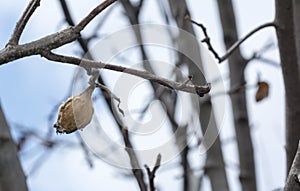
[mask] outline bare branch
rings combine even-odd
[[[144,0],[140,0],[137,6],[137,10],[138,8],[139,12],[144,3]]]
[[[94,164],[91,156],[89,148],[88,148],[80,134],[77,131],[76,136],[79,142],[79,144],[81,148],[84,153],[85,159],[90,168],[93,168]]]
[[[5,64],[12,61],[25,57],[33,55],[37,55],[41,54],[42,51],[47,50],[51,50],[60,47],[73,41],[77,39],[80,35],[80,34],[75,31],[74,28],[75,27],[71,27],[56,33],[47,36],[35,41],[21,45],[13,46],[9,46],[4,49],[0,51],[0,65]]]
[[[132,171],[139,185],[141,191],[146,191],[147,189],[146,185],[143,178],[143,171],[142,171],[138,162],[138,159],[133,149],[133,147],[130,141],[129,134],[128,135],[128,130],[124,127],[122,127],[122,132],[123,138],[125,145],[125,149],[129,156],[132,169]]]
[[[27,7],[20,19],[17,23],[11,38],[6,46],[11,45],[17,45],[19,42],[19,40],[24,29],[28,21],[36,9],[40,4],[40,0],[32,0]]]
[[[107,0],[98,6],[93,10],[77,25],[73,27],[70,27],[61,31],[47,36],[32,42],[21,45],[13,46],[8,46],[4,49],[0,51],[0,65],[4,64],[17,59],[33,55],[37,55],[41,54],[45,50],[51,50],[60,47],[73,41],[80,37],[80,33],[93,18],[114,2],[117,0]]]
[[[123,117],[125,116],[124,112],[120,107],[121,101],[119,97],[118,97],[110,90],[106,86],[99,83],[96,83],[95,85],[108,93],[110,97],[117,101],[118,103],[117,107],[118,107],[119,112],[123,115]]]
[[[79,31],[83,30],[89,23],[91,21],[100,13],[109,6],[113,3],[117,1],[118,0],[107,0],[105,1],[99,5],[88,14],[76,27]]]
[[[65,19],[70,26],[75,26],[75,24],[72,18],[70,11],[69,12],[68,6],[65,0],[60,0],[60,2],[63,12],[65,16]]]
[[[148,165],[146,164],[143,166],[146,168],[148,176],[149,181],[150,191],[154,191],[156,190],[155,187],[154,180],[156,171],[157,171],[160,166],[161,162],[161,154],[158,154],[157,157],[155,165],[152,170],[152,172],[150,169]]]
[[[216,59],[218,59],[219,62],[221,62],[221,59],[217,52],[215,51],[211,44],[210,39],[208,35],[206,27],[203,24],[199,23],[198,23],[190,18],[187,14],[185,17],[185,20],[189,21],[194,24],[195,24],[201,28],[205,37],[201,42],[205,42],[207,45],[209,50],[212,52]]]
[[[250,59],[249,57],[249,61],[256,60],[260,61],[271,66],[280,68],[281,66],[282,65],[274,60],[267,58],[266,58],[261,55],[254,53]]]
[[[153,82],[156,82],[171,89],[192,93],[199,95],[201,97],[208,93],[210,90],[210,84],[202,85],[197,85],[181,83],[169,80],[165,78],[157,76],[149,72],[145,71],[138,70],[121,66],[114,65],[108,64],[103,63],[85,59],[81,59],[74,57],[60,55],[47,51],[45,51],[41,53],[41,55],[50,60],[59,62],[68,63],[76,65],[80,65],[84,67],[88,67],[112,70],[112,71],[121,72],[129,74],[143,78],[149,80]]]
[[[247,59],[248,63],[254,60],[257,60],[262,62],[271,66],[277,67],[281,67],[281,64],[277,62],[274,60],[264,57],[263,54],[264,54],[271,49],[273,49],[275,47],[273,42],[268,42],[270,43],[266,43],[266,45],[265,45],[261,48],[253,53],[251,57]]]
[[[186,16],[185,19],[195,24],[201,28],[203,32],[205,37],[201,42],[203,42],[207,44],[208,48],[213,54],[218,61],[220,63],[227,59],[242,43],[254,34],[260,30],[269,27],[276,27],[276,24],[273,22],[269,22],[261,25],[255,28],[242,38],[237,41],[228,49],[224,55],[220,57],[216,51],[211,44],[210,39],[207,33],[206,27],[204,25],[193,20],[188,16]]]

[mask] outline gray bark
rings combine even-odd
[[[219,132],[217,126],[215,116],[213,113],[212,108],[212,104],[210,100],[208,100],[201,104],[200,122],[202,127],[202,131],[205,132],[209,127],[211,135],[209,136],[213,137],[218,136],[218,137],[213,144],[208,150],[206,154],[205,169],[205,174],[209,177],[211,185],[213,191],[228,191],[229,189],[228,182],[225,169],[225,162],[224,162],[222,150],[221,143],[220,139],[218,135]],[[209,117],[209,113],[206,113],[206,111],[211,111],[211,115]],[[209,119],[209,124],[208,122]]]
[[[300,142],[299,140],[298,149],[295,157],[291,168],[288,176],[286,184],[284,188],[284,191],[291,191],[300,190]]]
[[[256,182],[254,155],[252,142],[250,129],[248,120],[248,116],[245,91],[240,91],[230,95],[232,106],[237,143],[239,155],[240,169],[240,176],[239,176],[242,188],[243,191],[254,191],[257,189]],[[228,50],[238,39],[238,35],[233,6],[231,0],[218,0],[219,15],[222,25],[225,46]],[[234,89],[245,84],[244,70],[246,66],[247,62],[242,56],[238,48],[229,58],[230,82],[230,88]]]
[[[220,138],[218,136],[214,143],[207,151],[206,156],[205,170],[205,174],[209,177],[211,185],[213,191],[225,191],[229,190],[225,168],[223,156],[221,148]],[[197,63],[193,63],[190,59],[183,59],[182,61],[188,65],[189,70],[189,74],[193,76],[192,83],[198,84],[202,84],[206,82],[202,72],[204,72],[201,59],[200,52],[200,48],[197,42],[192,43],[188,42],[184,42],[184,38],[179,37],[180,41],[179,46],[184,46],[184,49],[188,51],[193,58],[197,58]],[[193,35],[195,35],[195,31],[190,23],[184,20],[184,16],[189,15],[189,11],[185,0],[169,0],[170,7],[172,14],[175,19],[178,26],[184,30],[187,31]],[[209,98],[208,101],[200,105],[200,114],[199,114],[202,131],[204,134],[208,128],[212,131],[217,134],[218,130],[213,112],[211,102]],[[194,190],[194,188],[188,186],[188,190]],[[199,68],[202,70],[200,72]]]
[[[287,172],[288,173],[293,161],[297,148],[298,142],[300,138],[300,116],[300,109],[299,105],[300,101],[300,92],[299,67],[297,63],[297,55],[294,31],[293,14],[293,0],[285,0],[287,1],[275,0],[276,11],[276,17],[275,21],[277,25],[276,30],[279,48],[281,62],[284,82],[285,86],[285,90],[286,116],[286,148],[287,158],[286,162]]]
[[[300,1],[298,0],[293,0],[293,7],[294,17],[293,15],[294,19],[294,27],[296,42],[296,46],[298,65],[298,69],[300,66]],[[300,72],[299,70],[299,74],[300,76]]]
[[[12,138],[6,119],[2,110],[1,105],[0,106],[0,161],[0,191],[28,191],[28,189],[26,183],[26,178],[23,172],[18,156],[17,148]]]

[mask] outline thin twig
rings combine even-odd
[[[66,22],[71,26],[75,26],[75,24],[73,20],[70,12],[68,8],[68,6],[65,0],[60,0],[60,2],[63,12],[64,13]]]
[[[144,166],[146,168],[148,176],[149,182],[150,191],[154,191],[156,190],[155,187],[154,180],[156,171],[157,171],[160,166],[161,162],[161,154],[158,154],[157,157],[155,165],[151,171],[149,167],[146,163]]]
[[[80,45],[90,60],[90,54],[88,51],[87,45],[89,41],[98,36],[97,33],[101,27],[107,19],[107,17],[113,12],[111,11],[104,13],[103,16],[100,18],[102,18],[95,27],[94,34],[93,34],[88,38],[83,38],[81,37],[77,39]],[[66,22],[71,26],[75,26],[75,23],[72,17],[67,3],[66,0],[60,0],[61,7],[63,11],[65,18]]]
[[[139,13],[145,1],[144,0],[140,0],[138,4],[135,6],[137,11],[137,15],[139,15]]]
[[[81,59],[74,57],[59,55],[48,51],[44,51],[41,55],[50,60],[64,63],[68,63],[78,65],[85,67],[99,68],[106,69],[118,72],[121,72],[129,74],[143,78],[149,80],[153,82],[156,82],[171,89],[192,93],[199,95],[201,97],[208,93],[210,90],[210,84],[202,85],[185,84],[169,80],[165,78],[157,76],[149,72],[128,68],[122,66],[112,65],[85,59]]]
[[[206,98],[200,100],[200,103],[204,103],[208,101],[210,100],[208,99],[214,99],[220,96],[225,96],[229,95],[238,94],[243,92],[247,90],[257,88],[257,84],[253,85],[246,85],[244,82],[243,84],[239,84],[238,86],[238,83],[235,87],[231,87],[233,88],[229,90],[224,92],[223,91],[221,92],[216,92],[210,95],[210,97],[206,97]]]
[[[86,27],[89,23],[90,22],[100,13],[105,9],[118,0],[107,0],[105,1],[92,10],[85,18],[81,20],[79,24],[76,26],[74,27],[80,31]]]
[[[204,25],[193,20],[188,16],[186,16],[185,19],[189,21],[194,24],[195,24],[201,28],[205,37],[201,42],[203,42],[207,44],[208,48],[213,54],[218,61],[220,63],[227,59],[242,43],[258,31],[265,28],[270,27],[276,27],[276,26],[275,22],[268,22],[257,27],[252,30],[242,38],[240,39],[236,42],[228,49],[224,55],[220,57],[216,51],[213,47],[210,41],[210,39],[208,35],[206,27]]]
[[[256,54],[254,53],[250,59],[248,59],[250,60],[248,61],[257,60],[264,63],[274,67],[280,68],[281,66],[282,65],[274,60],[267,58],[266,58],[261,55]]]
[[[141,191],[146,191],[147,189],[146,185],[144,181],[144,176],[143,171],[142,171],[138,162],[138,159],[133,149],[133,147],[130,141],[129,134],[128,135],[128,130],[124,127],[123,126],[122,131],[123,138],[125,145],[125,149],[129,156],[132,169],[132,171],[137,181]]]
[[[80,134],[77,131],[76,136],[79,141],[79,144],[81,148],[84,153],[85,159],[90,168],[93,168],[94,164],[91,156],[89,148],[88,148]]]
[[[207,31],[206,27],[202,24],[201,23],[197,23],[197,22],[193,20],[187,15],[186,17],[185,15],[185,20],[189,21],[194,24],[195,24],[201,28],[205,37],[201,42],[203,42],[207,44],[208,48],[213,54],[215,57],[219,62],[220,64],[221,60],[221,59],[217,52],[215,51],[210,41],[210,38],[207,32]]]
[[[11,37],[11,38],[6,46],[11,45],[17,45],[19,42],[19,40],[24,29],[28,21],[36,9],[40,4],[40,0],[32,0],[28,5],[26,9],[20,19],[17,23],[13,33]]]
[[[121,101],[119,97],[118,97],[108,88],[106,86],[99,83],[96,83],[95,85],[103,90],[109,94],[109,96],[118,102],[117,106],[119,111],[123,116],[123,117],[125,116],[124,112],[120,107]]]
[[[247,59],[247,61],[248,63],[254,60],[257,60],[275,67],[281,67],[280,63],[279,63],[274,60],[264,57],[263,58],[263,54],[264,54],[272,48],[274,48],[275,47],[273,42],[269,43],[265,43],[267,44],[265,45],[257,51],[254,52],[251,57]]]
[[[64,0],[60,0],[60,2],[65,18],[66,22],[71,26],[75,26],[75,24],[74,20],[73,20],[69,9],[68,6],[67,2]],[[82,38],[82,36],[80,36],[77,40],[84,52],[86,54],[85,57],[89,59],[92,59],[92,57],[90,53],[88,51],[88,47],[86,39]]]

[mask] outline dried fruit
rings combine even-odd
[[[88,125],[91,121],[93,116],[94,110],[92,101],[91,97],[94,89],[95,89],[95,85],[91,85],[84,91],[80,94],[80,95],[68,98],[66,102],[62,103],[59,108],[58,115],[58,119],[54,126],[56,128],[56,132],[59,133],[66,133],[68,134],[73,132],[77,130],[77,129],[81,129]]]

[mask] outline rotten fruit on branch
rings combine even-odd
[[[124,117],[124,111],[120,107],[121,100],[111,91],[105,86],[99,83],[95,83],[95,79],[97,79],[99,75],[99,71],[94,69],[92,71],[92,75],[89,81],[89,87],[84,90],[81,94],[68,98],[67,101],[62,103],[59,108],[58,113],[58,117],[57,121],[54,125],[57,133],[64,133],[69,134],[75,132],[76,130],[85,128],[91,121],[94,113],[94,110],[92,98],[92,94],[95,88],[99,88],[104,91],[113,99],[118,102],[118,110]]]
[[[54,128],[56,128],[56,132],[59,133],[66,133],[68,134],[73,132],[77,130],[78,129],[82,129],[90,123],[92,119],[94,111],[93,104],[91,97],[93,92],[95,88],[95,85],[90,85],[89,87],[80,94],[79,95],[68,98],[66,102],[62,103],[59,108],[58,115],[58,119],[56,123],[54,124]]]

